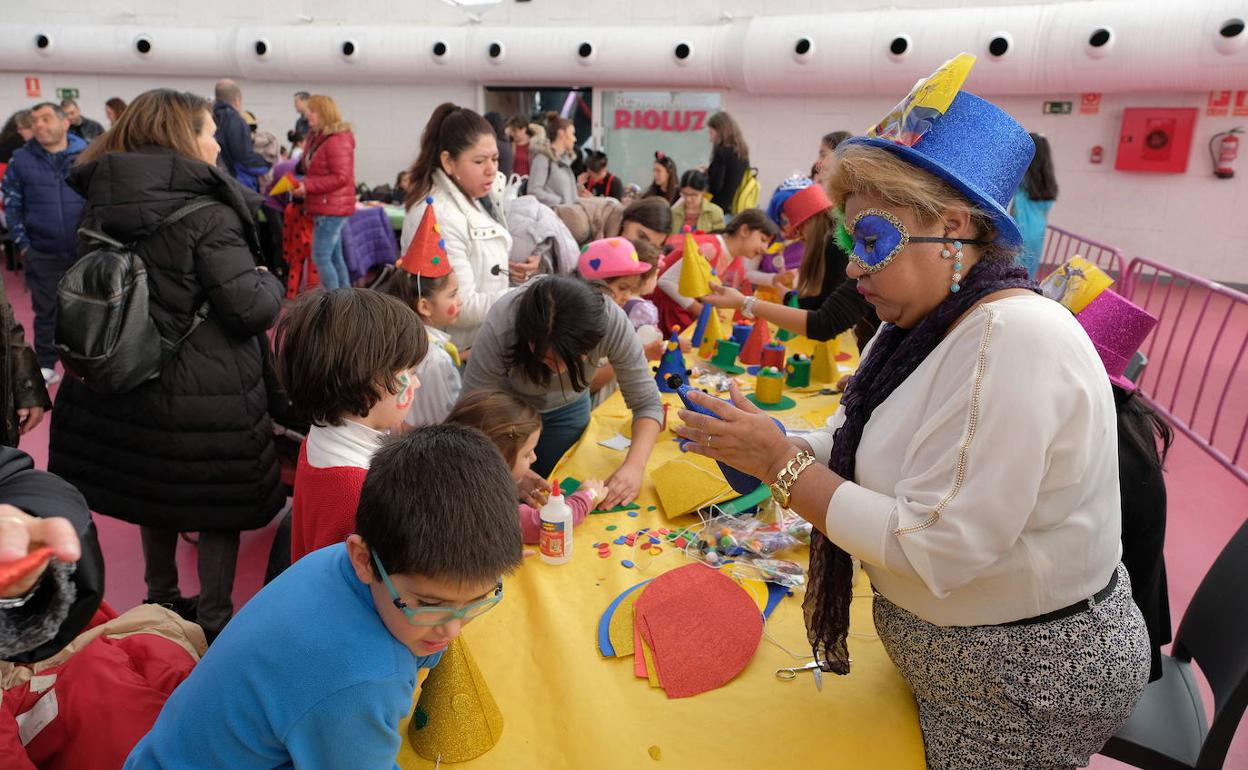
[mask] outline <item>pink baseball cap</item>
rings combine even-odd
[[[614,237],[594,241],[587,245],[580,256],[578,263],[578,271],[585,278],[591,280],[603,280],[622,276],[643,274],[650,270],[650,265],[639,260],[635,249],[631,242],[624,238]]]

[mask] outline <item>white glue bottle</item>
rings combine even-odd
[[[553,565],[561,565],[571,560],[573,545],[573,512],[566,502],[557,480],[552,480],[552,492],[547,501],[540,510],[540,556],[543,562]]]

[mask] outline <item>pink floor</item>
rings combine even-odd
[[[1248,488],[1211,459],[1204,451],[1179,434],[1168,463],[1169,522],[1166,553],[1172,611],[1176,626],[1196,587],[1215,556],[1248,514]],[[106,598],[116,609],[123,611],[144,599],[143,566],[137,527],[106,517],[96,517],[107,565]],[[235,605],[241,605],[260,588],[273,532],[273,526],[243,534],[234,593]],[[4,273],[8,297],[29,338],[32,330],[30,299],[20,275]],[[39,467],[47,467],[47,420],[22,440],[22,448],[34,457]],[[183,542],[180,547],[181,584],[185,596],[198,593],[193,547]],[[1248,770],[1248,728],[1240,728],[1224,767]],[[1090,766],[1103,770],[1128,766],[1097,756]],[[1236,340],[1248,335],[1248,317],[1227,332]],[[1248,403],[1248,392],[1233,393],[1238,409]],[[1188,364],[1196,367],[1195,355]],[[1177,350],[1171,356],[1182,356]]]

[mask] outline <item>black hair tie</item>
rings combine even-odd
[[[492,275],[496,276],[500,275],[502,271],[501,266],[496,264],[492,267],[490,271]]]

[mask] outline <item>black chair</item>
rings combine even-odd
[[[1148,366],[1148,358],[1140,351],[1136,351],[1133,355],[1123,375],[1133,383],[1138,384],[1145,368]]]
[[[1228,748],[1248,704],[1248,522],[1240,527],[1204,577],[1182,619],[1170,655],[1162,655],[1162,678],[1149,684],[1127,723],[1110,739],[1100,753],[1145,770],[1212,770],[1223,767]],[[1215,703],[1212,723],[1207,722],[1191,663],[1195,659],[1211,685]]]

